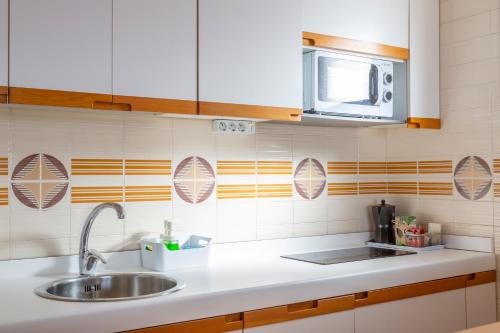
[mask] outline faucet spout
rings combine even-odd
[[[88,249],[88,244],[91,228],[96,218],[103,209],[110,208],[115,209],[118,219],[122,220],[125,218],[125,214],[123,206],[117,203],[104,203],[97,206],[91,211],[86,220],[83,227],[80,240],[79,255],[79,267],[80,275],[91,275],[95,269],[99,261],[105,262],[102,257],[97,251]]]

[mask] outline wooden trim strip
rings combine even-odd
[[[4,86],[0,86],[0,104],[4,104],[8,102],[8,94],[9,90],[8,87]]]
[[[355,294],[355,307],[359,307],[399,300],[426,295],[453,290],[458,289],[465,288],[467,281],[471,279],[471,275],[464,275],[455,277],[418,283],[394,287],[370,291]]]
[[[303,32],[303,46],[310,46],[333,49],[352,52],[358,52],[367,54],[404,60],[408,60],[410,56],[409,49],[387,45],[370,42],[351,39],[309,32]]]
[[[199,115],[211,116],[232,117],[266,119],[289,121],[300,121],[304,110],[296,108],[281,107],[261,106],[255,105],[237,104],[212,102],[199,101]]]
[[[112,100],[113,104],[120,104],[129,105],[131,111],[137,111],[154,112],[165,113],[186,114],[197,115],[197,102],[192,100],[168,99],[161,98],[141,97],[131,96],[113,95]]]
[[[112,94],[106,94],[90,93],[43,89],[16,87],[9,87],[9,103],[16,104],[25,104],[47,106],[65,107],[84,108],[94,108],[94,104],[103,103],[112,103]]]
[[[244,328],[248,328],[262,326],[282,322],[294,320],[321,315],[338,312],[350,310],[354,309],[355,300],[353,295],[352,295],[338,297],[304,302],[257,310],[245,312],[243,315],[244,319]]]
[[[491,270],[493,271],[488,271],[476,273],[472,274],[470,279],[466,281],[466,286],[468,287],[480,285],[482,284],[495,283],[497,279],[495,270]]]
[[[441,127],[441,119],[429,118],[409,117],[407,120],[407,127],[410,128],[431,129],[440,129]]]
[[[187,333],[185,332],[194,333],[219,333],[233,331],[242,330],[243,326],[243,313],[237,313],[224,316],[220,316],[211,318],[196,320],[191,321],[160,326],[128,331],[126,332],[141,333]]]

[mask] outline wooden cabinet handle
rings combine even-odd
[[[94,101],[92,104],[92,109],[105,110],[126,111],[131,111],[131,105],[127,103],[116,103],[104,101]]]
[[[337,297],[303,302],[264,309],[244,312],[244,324],[245,328],[255,327],[310,317],[354,309],[354,295]]]
[[[496,271],[484,271],[486,272],[481,272],[470,274],[467,280],[466,281],[466,286],[468,287],[475,286],[483,284],[492,283],[496,282]]]
[[[307,311],[311,312],[317,310],[319,302],[316,300],[314,301],[310,301],[292,304],[287,305],[287,309],[288,313],[301,312]]]

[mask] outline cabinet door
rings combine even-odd
[[[467,321],[467,328],[470,328],[487,324],[492,323],[496,321],[496,283],[489,283],[487,284],[483,284],[466,288]]]
[[[199,0],[199,87],[200,115],[210,115],[291,120],[299,120],[302,112],[302,48],[301,25],[301,0]]]
[[[355,309],[355,321],[356,333],[398,333],[402,332],[409,333],[449,333],[459,331],[466,328],[466,320],[465,289],[457,289],[455,290],[395,301],[360,307]]]
[[[408,48],[408,32],[409,0],[303,0],[303,31],[339,37],[382,44],[404,48]]]
[[[289,321],[262,326],[243,329],[245,333],[302,333],[306,332],[323,333],[354,333],[354,310],[346,311],[324,315]]]
[[[7,90],[8,82],[8,17],[9,13],[8,8],[8,0],[0,0],[0,103],[5,103],[6,101]]]
[[[197,0],[113,0],[113,88],[114,102],[131,104],[132,110],[183,113],[197,114]]]
[[[428,128],[440,128],[439,91],[439,0],[410,0],[410,44],[411,54],[409,62],[409,115],[408,123],[409,127]]]
[[[112,23],[112,0],[10,0],[10,86],[17,88],[31,88],[54,91],[57,96],[58,91],[79,92],[81,98],[85,98],[85,93],[108,94],[111,101]],[[31,97],[40,99],[43,92],[36,90],[19,90],[14,89],[13,103],[22,103]],[[76,106],[92,106],[79,104],[79,94],[65,94],[77,99],[66,103]],[[52,97],[49,93],[47,99]]]

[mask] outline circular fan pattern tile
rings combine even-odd
[[[492,184],[492,173],[490,168],[485,160],[477,156],[468,156],[459,161],[455,169],[454,176],[454,183],[457,190],[464,198],[471,200],[478,200],[482,198],[490,191]]]
[[[174,172],[174,187],[178,196],[186,202],[193,204],[201,203],[209,198],[213,191],[215,186],[215,174],[213,168],[207,160],[197,156],[191,156],[181,161]]]
[[[60,202],[68,191],[68,173],[62,162],[53,156],[46,154],[32,154],[22,159],[16,166],[13,171],[11,179],[11,185],[13,192],[18,200],[23,204],[28,207],[36,209],[46,209],[54,206]]]
[[[294,175],[294,182],[295,188],[298,194],[305,199],[312,200],[318,198],[324,190],[326,185],[326,175],[325,170],[318,160],[312,158],[308,158],[301,161],[296,167]]]

